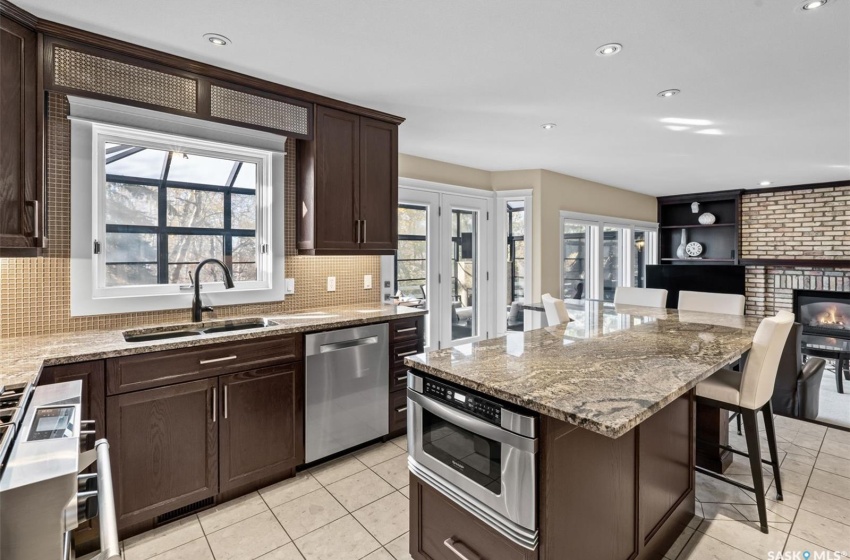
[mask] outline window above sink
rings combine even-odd
[[[231,270],[237,287],[225,293],[221,269],[205,268],[199,281],[210,306],[283,300],[283,215],[283,149],[285,137],[105,102],[70,97],[72,128],[72,255],[85,258],[72,258],[72,316],[190,307],[192,275],[198,262],[207,258],[220,258]]]

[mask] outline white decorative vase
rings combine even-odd
[[[716,218],[713,214],[706,212],[699,216],[698,220],[700,224],[705,225],[710,225],[715,223]]]
[[[687,244],[688,243],[687,238],[687,230],[683,228],[682,230],[680,244],[677,249],[676,256],[680,259],[687,259],[688,257],[686,250]]]

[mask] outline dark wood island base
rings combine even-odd
[[[459,560],[459,556],[447,546],[447,542],[469,559],[503,560],[628,560],[661,559],[695,514],[695,402],[691,391],[669,404],[621,437],[615,439],[545,416],[540,417],[539,472],[539,547],[534,552],[520,547],[416,477],[411,475],[410,546],[412,557],[418,560]]]

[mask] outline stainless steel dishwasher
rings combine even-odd
[[[388,412],[388,325],[384,323],[307,335],[305,339],[306,366],[305,383],[306,398],[305,431],[305,462],[311,462],[387,434],[389,417]]]

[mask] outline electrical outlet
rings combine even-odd
[[[293,278],[285,278],[285,294],[294,294],[295,292],[295,279]]]
[[[372,275],[366,274],[368,275],[364,275],[364,289],[368,290],[373,288],[372,287]]]
[[[332,292],[336,291],[336,277],[330,276],[328,277],[327,278],[327,290],[328,292]]]
[[[392,299],[392,295],[390,294],[384,294],[384,301],[391,301]]]

